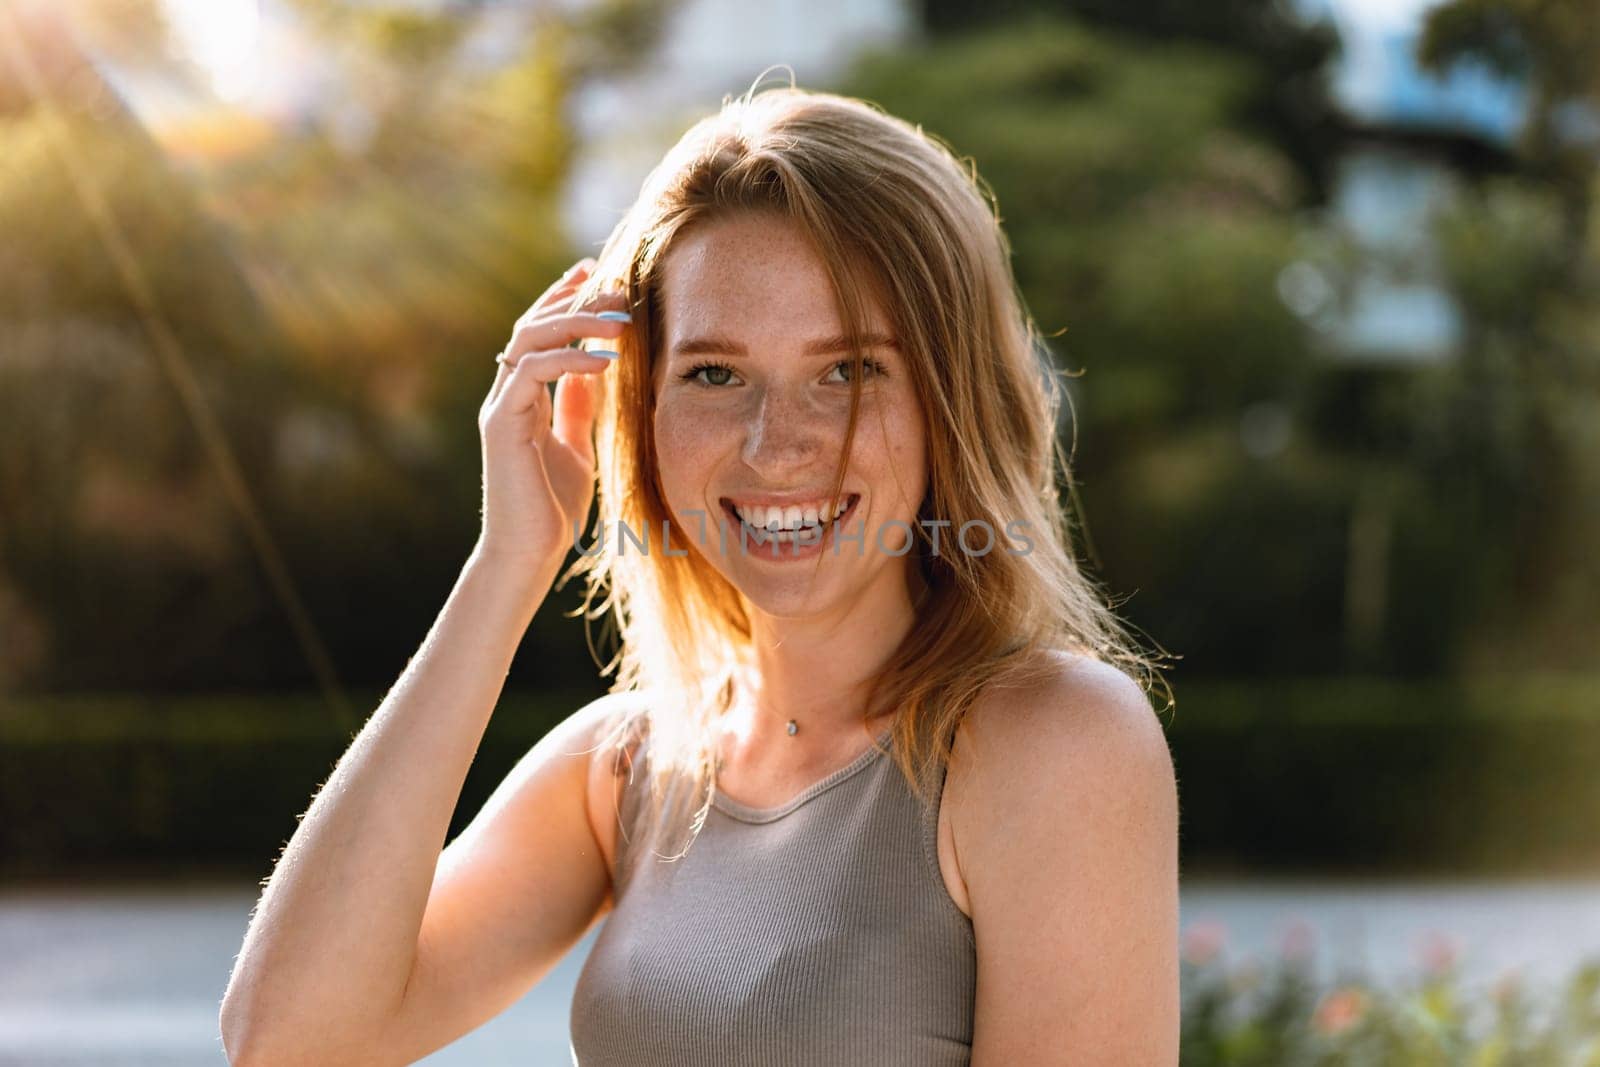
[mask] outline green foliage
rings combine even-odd
[[[1593,59],[1600,47],[1600,8],[1586,0],[1451,0],[1429,11],[1419,52],[1423,62],[1437,70],[1472,61],[1523,80],[1529,107],[1518,145],[1519,174],[1484,184],[1439,221],[1438,234],[1448,280],[1465,311],[1471,330],[1459,375],[1442,406],[1458,429],[1457,439],[1476,431],[1482,438],[1468,453],[1474,467],[1515,468],[1512,475],[1486,481],[1497,507],[1516,514],[1514,596],[1483,640],[1503,661],[1540,655],[1591,658],[1597,637],[1592,603],[1600,592],[1600,564],[1592,550],[1600,531],[1600,232],[1594,207],[1600,184],[1600,75]]]
[[[352,738],[314,697],[209,694],[198,697],[121,697],[92,695],[0,702],[0,873],[6,878],[151,874],[171,877],[175,871],[262,875]],[[527,749],[560,720],[599,694],[545,689],[536,697],[507,693],[480,745],[453,818],[451,834],[458,833]],[[365,689],[352,695],[359,707],[376,707],[384,693]]]
[[[1331,870],[1424,873],[1592,871],[1597,861],[1592,813],[1600,808],[1600,689],[1594,676],[1531,676],[1468,684],[1436,680],[1400,683],[1373,678],[1188,681],[1174,679],[1177,702],[1167,725],[1184,810],[1181,838],[1186,869],[1211,865],[1237,869]]]
[[[1183,814],[1181,842],[1183,869],[1346,870],[1428,873],[1592,871],[1596,863],[1592,813],[1600,808],[1600,679],[1583,677],[1525,677],[1475,685],[1313,678],[1227,682],[1176,681],[1177,705],[1163,720],[1178,772]],[[292,832],[293,823],[352,736],[327,706],[307,695],[189,695],[35,697],[0,701],[0,876],[125,874],[142,864],[171,872],[205,865],[237,872],[253,868]],[[599,692],[556,688],[543,676],[535,688],[509,686],[484,738],[457,813],[459,827],[536,738]],[[383,691],[365,688],[351,698],[358,708],[375,708]]]
[[[1525,81],[1531,93],[1532,105],[1523,148],[1546,163],[1558,162],[1551,157],[1566,148],[1578,149],[1568,161],[1578,173],[1593,172],[1593,161],[1583,162],[1581,140],[1593,138],[1593,131],[1574,145],[1568,131],[1582,128],[1581,124],[1569,124],[1575,115],[1562,116],[1575,106],[1600,107],[1600,78],[1592,59],[1600,50],[1600,9],[1586,0],[1451,0],[1428,11],[1418,57],[1430,69],[1443,70],[1464,60],[1476,60],[1501,74]]]
[[[1600,562],[1592,550],[1600,528],[1600,234],[1581,251],[1574,267],[1570,243],[1571,209],[1557,189],[1522,178],[1486,182],[1435,221],[1445,280],[1463,309],[1469,335],[1450,374],[1418,375],[1413,388],[1418,464],[1437,488],[1438,510],[1499,537],[1487,538],[1503,577],[1498,610],[1479,638],[1487,659],[1503,665],[1540,657],[1579,663],[1592,656],[1597,633],[1592,605],[1600,590]]]
[[[1255,76],[1247,63],[1203,47],[1121,40],[1068,22],[1041,19],[957,40],[937,41],[911,53],[880,56],[863,64],[848,88],[929,129],[978,161],[1012,239],[1016,273],[1033,313],[1047,333],[1065,325],[1067,361],[1085,366],[1087,403],[1078,410],[1088,436],[1100,437],[1163,419],[1204,419],[1264,395],[1277,395],[1298,374],[1308,352],[1304,328],[1272,295],[1277,272],[1292,259],[1294,228],[1284,217],[1299,196],[1292,169],[1268,146],[1232,127]]]
[[[1538,329],[1548,308],[1541,306],[1555,295],[1562,280],[1563,265],[1558,254],[1564,226],[1556,203],[1528,183],[1511,179],[1492,180],[1471,191],[1467,202],[1441,215],[1434,228],[1440,242],[1441,262],[1452,290],[1463,300],[1474,324],[1480,329],[1502,331],[1511,336],[1522,336]]]
[[[1284,151],[1307,186],[1312,200],[1321,203],[1328,189],[1337,143],[1326,65],[1338,49],[1338,36],[1330,21],[1308,22],[1303,12],[1270,0],[1218,0],[1200,4],[1179,0],[1001,0],[977,5],[958,0],[920,0],[925,24],[934,34],[949,38],[1029,17],[1054,16],[1161,46],[1174,41],[1200,45],[1239,58],[1261,73],[1250,92],[1239,103],[1239,116],[1251,132]]]
[[[1297,77],[1313,79],[1317,52],[1239,46],[1265,30],[1245,16],[1257,5],[1139,5],[1114,11],[1092,0],[1024,1],[1006,8],[1031,14],[868,59],[848,88],[922,124],[977,161],[1011,238],[1014,270],[1033,315],[1071,372],[1075,485],[1083,500],[1085,554],[1113,590],[1134,590],[1127,616],[1204,673],[1381,671],[1410,676],[1522,664],[1576,666],[1592,655],[1600,574],[1590,550],[1600,518],[1600,397],[1595,252],[1571,253],[1584,216],[1569,193],[1520,179],[1470,189],[1418,244],[1437,244],[1437,263],[1401,264],[1442,278],[1464,313],[1463,351],[1436,365],[1369,364],[1332,353],[1315,314],[1293,315],[1278,293],[1290,270],[1320,272],[1335,293],[1366,255],[1307,209],[1318,197],[1285,136],[1264,140],[1253,100],[1293,83],[1278,64],[1286,54],[1302,55]],[[1574,18],[1519,6],[1538,25]],[[1515,0],[1462,0],[1458,7],[1519,7]],[[977,25],[936,4],[954,26]]]
[[[1279,274],[1302,254],[1303,228],[1296,211],[1307,195],[1289,158],[1250,130],[1248,106],[1266,74],[1247,56],[1211,46],[1117,36],[1073,21],[1041,18],[870,59],[847,87],[940,135],[979,164],[1012,241],[1014,270],[1031,311],[1045,334],[1059,333],[1060,362],[1080,375],[1069,380],[1076,442],[1075,473],[1090,521],[1091,562],[1105,570],[1114,588],[1142,590],[1129,614],[1165,646],[1221,670],[1334,670],[1339,664],[1340,515],[1348,492],[1310,457],[1252,458],[1241,440],[1241,414],[1260,404],[1268,411],[1293,409],[1317,370],[1311,330],[1276,296]],[[1289,628],[1259,613],[1287,596],[1310,608]],[[1272,626],[1283,638],[1264,650],[1256,641]]]
[[[593,67],[590,16],[542,15],[496,63],[473,58],[464,47],[482,13],[301,0],[344,87],[297,121],[279,126],[239,112],[186,132],[142,130],[47,12],[38,21],[37,72],[1,65],[0,158],[0,514],[6,515],[0,582],[0,687],[189,687],[300,683],[313,652],[288,624],[284,590],[264,578],[264,543],[281,558],[308,616],[347,677],[386,676],[435,611],[476,532],[481,490],[475,417],[511,323],[572,256],[557,207],[574,148],[564,115],[569,92]],[[159,46],[160,27],[92,20],[103,52],[134,55],[160,78],[176,78],[176,58]],[[569,623],[560,632],[578,658],[583,635]],[[614,61],[645,38],[604,45]],[[660,6],[637,0],[607,10]]]
[[[1569,1067],[1600,1064],[1600,959],[1583,964],[1558,988],[1538,998],[1509,976],[1486,990],[1468,986],[1453,963],[1443,962],[1397,984],[1380,985],[1351,974],[1326,989],[1315,979],[1308,956],[1288,954],[1279,959],[1233,967],[1208,951],[1202,960],[1186,960],[1183,967],[1184,1010],[1180,1058],[1185,1067]]]

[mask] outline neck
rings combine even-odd
[[[876,588],[863,590],[861,596],[828,612],[799,619],[774,617],[751,608],[752,638],[748,669],[743,672],[729,728],[757,747],[780,742],[792,747],[804,737],[807,748],[861,733],[868,681],[889,657],[914,623],[914,606],[901,571],[885,567]],[[868,724],[875,735],[887,726],[886,715]],[[793,719],[799,731],[790,737],[786,726]]]

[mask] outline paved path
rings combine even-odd
[[[256,893],[252,886],[0,890],[0,1065],[38,1067],[156,1064],[169,1067],[225,1064],[216,1030],[217,1005]],[[1276,954],[1296,919],[1308,921],[1324,976],[1356,965],[1391,981],[1416,972],[1430,954],[1453,946],[1470,983],[1487,983],[1515,965],[1532,981],[1559,980],[1587,956],[1600,956],[1600,880],[1553,882],[1430,883],[1232,882],[1190,880],[1183,890],[1183,929],[1192,952],[1213,944],[1229,963]],[[502,1016],[422,1062],[432,1067],[568,1064],[567,1013],[570,995],[592,934],[548,978]]]

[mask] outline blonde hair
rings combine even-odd
[[[846,338],[866,335],[862,293],[877,293],[911,372],[925,421],[929,489],[918,518],[949,520],[948,534],[977,519],[994,531],[1025,522],[1030,551],[931,552],[927,530],[918,528],[913,558],[922,581],[915,625],[872,681],[863,720],[896,708],[891,754],[916,795],[929,802],[932,776],[949,758],[956,728],[980,691],[1000,678],[1015,683],[1046,669],[1045,650],[1074,650],[1117,666],[1148,690],[1160,677],[1157,657],[1142,650],[1073,557],[1057,481],[1071,481],[1056,429],[1064,388],[1019,296],[1009,265],[1010,250],[987,186],[942,141],[864,101],[791,87],[748,92],[692,126],[646,179],[638,199],[613,231],[579,300],[603,289],[625,292],[634,320],[597,403],[596,442],[600,527],[669,533],[672,550],[622,551],[606,537],[567,574],[587,574],[585,618],[613,620],[621,645],[602,673],[617,672],[612,691],[637,693],[605,742],[628,753],[648,729],[649,802],[645,824],[655,836],[670,832],[688,847],[705,819],[715,785],[715,725],[732,702],[732,680],[752,637],[740,594],[702,556],[665,506],[653,443],[653,372],[660,353],[662,266],[677,237],[711,220],[749,212],[771,213],[800,226],[828,268]],[[861,351],[857,345],[848,428],[832,493],[838,495],[857,422]]]

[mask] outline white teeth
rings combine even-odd
[[[760,505],[733,505],[733,510],[746,525],[772,533],[797,531],[807,526],[825,525],[845,510],[848,503],[848,499],[841,499],[835,507],[824,501],[804,506],[772,507]]]

